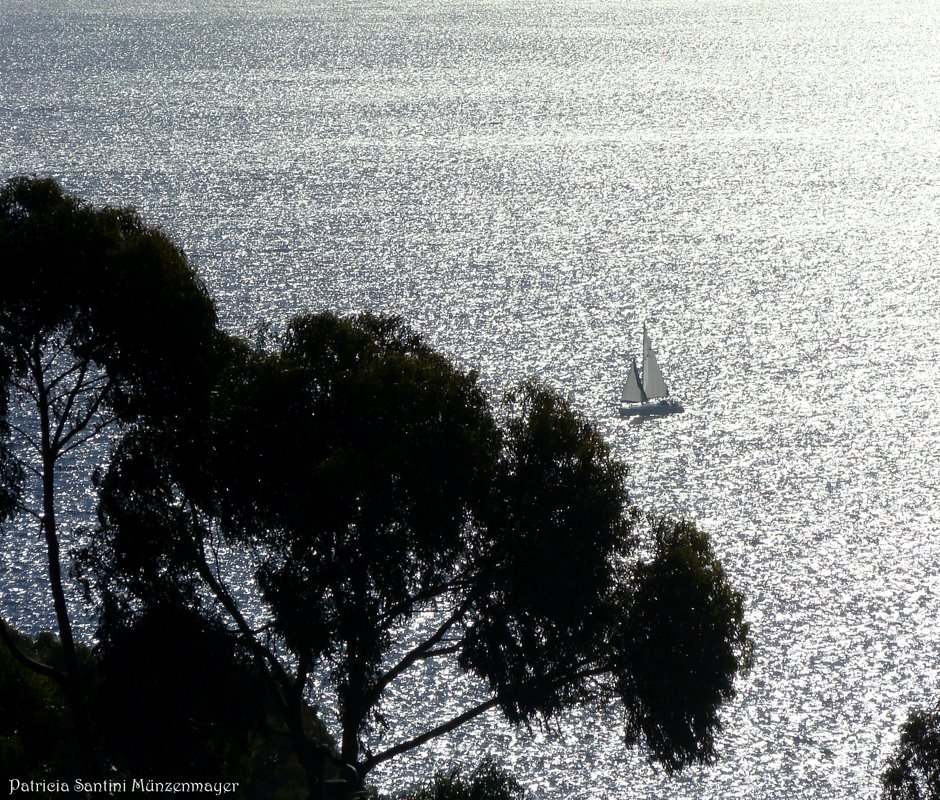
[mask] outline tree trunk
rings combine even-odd
[[[37,404],[40,415],[42,476],[42,528],[47,548],[48,567],[50,583],[65,666],[66,680],[63,686],[70,709],[80,752],[89,777],[93,780],[100,779],[102,772],[92,738],[83,687],[83,683],[63,586],[60,548],[55,513],[55,472],[58,453],[52,438],[49,394],[43,378],[40,350],[35,346],[33,368],[37,389]]]

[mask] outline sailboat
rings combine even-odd
[[[652,346],[645,324],[643,330],[643,356],[641,373],[634,356],[631,368],[621,392],[619,412],[621,416],[640,416],[663,415],[682,412],[684,408],[678,400],[669,397],[669,392]]]

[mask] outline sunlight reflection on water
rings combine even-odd
[[[204,274],[230,327],[242,329],[308,308],[400,312],[440,348],[477,370],[495,394],[518,378],[532,374],[575,396],[631,469],[635,498],[646,507],[688,514],[710,530],[735,582],[745,590],[758,645],[757,663],[729,712],[718,765],[669,778],[620,746],[620,721],[614,710],[575,710],[554,734],[510,730],[491,717],[381,773],[394,786],[418,771],[491,752],[501,755],[537,797],[836,798],[869,796],[907,706],[929,699],[938,689],[940,525],[937,380],[940,355],[940,250],[938,238],[940,11],[916,0],[895,4],[626,2],[326,4],[213,2],[180,10],[170,3],[55,3],[9,0],[0,27],[0,171],[54,173],[69,189],[99,201],[132,203],[178,238]],[[612,398],[647,319],[672,386],[688,409],[684,415],[636,424],[616,417]],[[40,552],[7,547],[2,567],[23,577],[2,598],[24,624],[45,624],[33,591],[41,580]],[[435,711],[415,708],[415,695],[457,704],[452,674],[421,675],[388,710],[418,725]]]

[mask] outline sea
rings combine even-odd
[[[615,706],[576,709],[549,728],[515,729],[492,715],[374,773],[381,789],[399,789],[437,770],[494,757],[538,800],[848,800],[878,797],[880,776],[909,710],[933,704],[940,692],[940,4],[930,0],[182,0],[0,0],[0,179],[27,173],[56,177],[66,189],[99,204],[132,205],[181,244],[216,298],[226,328],[246,334],[308,310],[396,313],[463,367],[475,369],[495,400],[520,379],[534,377],[572,398],[629,468],[632,498],[643,510],[689,517],[709,533],[733,583],[743,592],[756,646],[755,664],[724,713],[717,763],[670,775],[624,744],[622,718]],[[35,530],[4,534],[0,604],[13,622],[29,630],[51,624]],[[460,709],[472,694],[448,670],[427,670],[391,699],[386,742]],[[680,414],[645,421],[620,418],[616,399],[646,324]],[[86,484],[74,485],[77,509],[90,502]]]

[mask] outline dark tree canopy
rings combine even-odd
[[[882,776],[883,800],[940,800],[940,703],[930,709],[914,711],[902,727],[900,742]]]
[[[216,621],[189,609],[165,605],[150,607],[131,627],[111,628],[109,640],[101,647],[95,696],[96,717],[114,768],[124,775],[157,777],[171,775],[176,779],[237,781],[245,785],[254,745],[263,737],[267,715],[266,688],[249,657]]]
[[[750,644],[738,594],[730,587],[704,536],[688,523],[658,522],[651,560],[636,561],[636,517],[629,504],[624,471],[593,427],[550,391],[529,383],[512,392],[496,418],[472,373],[461,372],[396,320],[362,316],[351,321],[323,313],[294,320],[275,353],[234,346],[203,437],[180,444],[142,430],[125,440],[101,489],[106,591],[155,603],[169,589],[185,594],[198,585],[213,593],[243,637],[253,637],[222,571],[214,569],[206,548],[221,547],[250,552],[265,629],[293,656],[287,664],[254,638],[254,653],[267,664],[287,706],[314,673],[327,676],[338,712],[339,758],[363,775],[379,763],[423,744],[496,707],[514,723],[550,718],[565,707],[602,695],[621,696],[628,710],[630,740],[646,740],[653,754],[671,768],[713,756],[719,706],[733,694],[733,679],[748,665]],[[399,677],[417,665],[438,658],[452,658],[491,689],[488,697],[410,739],[397,741],[382,725],[382,698]],[[403,652],[401,632],[422,614],[435,621]]]
[[[592,663],[604,654],[597,649],[611,620],[613,593],[617,576],[616,566],[633,547],[632,520],[624,514],[628,503],[624,467],[613,459],[595,428],[573,413],[555,394],[528,383],[508,395],[503,451],[496,469],[489,505],[480,521],[486,547],[480,554],[480,575],[467,587],[468,627],[460,662],[490,684],[506,717],[515,722],[530,721],[535,715],[549,716],[580,697]]]
[[[13,367],[14,380],[32,368],[32,350],[38,346],[47,360],[41,365],[47,368],[94,365],[103,370],[109,379],[104,403],[126,416],[146,409],[162,416],[197,397],[192,385],[212,375],[207,363],[216,329],[216,317],[213,303],[180,249],[158,229],[146,225],[133,209],[97,208],[64,193],[54,180],[25,177],[9,180],[0,193],[0,251],[3,255],[2,294],[0,298],[0,344],[5,362]]]
[[[73,729],[64,706],[65,698],[56,682],[25,668],[18,663],[6,647],[0,647],[0,776],[6,777],[20,775],[47,775],[51,778],[66,777],[77,773],[79,767],[77,746]],[[55,639],[46,633],[34,641],[17,633],[11,633],[20,651],[33,659],[48,663],[61,663],[61,647]]]
[[[456,769],[437,774],[423,786],[409,792],[394,795],[393,800],[524,800],[526,795],[521,786],[503,770],[490,761],[485,761],[467,775]]]
[[[733,695],[735,678],[748,665],[751,647],[741,603],[701,532],[688,522],[655,522],[646,551],[626,487],[626,473],[592,425],[550,390],[527,382],[493,406],[473,373],[460,369],[395,318],[310,314],[296,318],[275,344],[251,344],[218,331],[214,305],[178,247],[130,210],[96,208],[64,194],[54,181],[21,177],[0,190],[0,476],[0,523],[34,525],[44,538],[63,657],[49,664],[25,651],[0,618],[0,638],[20,665],[57,683],[67,700],[90,778],[99,765],[63,579],[62,538],[75,539],[57,523],[59,474],[76,446],[106,439],[111,448],[107,468],[95,476],[99,525],[79,564],[101,603],[101,715],[110,768],[196,770],[189,758],[205,745],[221,770],[246,754],[262,718],[277,717],[305,775],[309,797],[324,798],[329,785],[359,787],[371,769],[497,708],[512,723],[544,722],[575,703],[619,697],[626,710],[628,742],[642,741],[669,768],[713,758],[721,704]],[[429,706],[426,729],[407,738],[384,723],[383,702],[403,674],[444,658],[478,681],[481,694],[451,719],[439,720]],[[121,729],[118,713],[138,674],[142,700],[173,741],[146,741],[147,731]],[[335,709],[336,750],[311,726],[310,701]],[[225,696],[262,693],[267,705],[228,708]],[[165,692],[187,709],[182,717],[160,706]],[[516,790],[493,773],[501,797]],[[191,644],[183,650],[168,643],[175,634]],[[202,725],[213,730],[201,745],[195,732]]]
[[[40,530],[46,546],[50,587],[65,661],[61,670],[26,656],[19,649],[4,620],[0,618],[0,638],[21,663],[61,684],[72,709],[82,748],[91,747],[63,569],[62,538],[73,532],[62,530],[57,517],[61,509],[59,472],[82,460],[70,458],[74,450],[144,416],[149,426],[182,434],[185,421],[204,416],[217,335],[214,305],[177,246],[158,230],[146,226],[132,210],[97,208],[64,193],[54,180],[26,177],[9,180],[0,191],[0,428],[0,471],[4,480],[0,498],[0,521]],[[90,775],[99,774],[94,753],[84,753]],[[90,476],[71,475],[73,484]]]
[[[734,696],[734,676],[751,663],[741,596],[731,588],[721,565],[713,553],[707,537],[687,521],[653,520],[653,557],[638,564],[630,581],[623,587],[615,643],[615,672],[618,692],[626,711],[628,743],[645,741],[656,758],[672,770],[697,761],[712,761],[716,755],[714,736],[720,728],[719,709]]]

